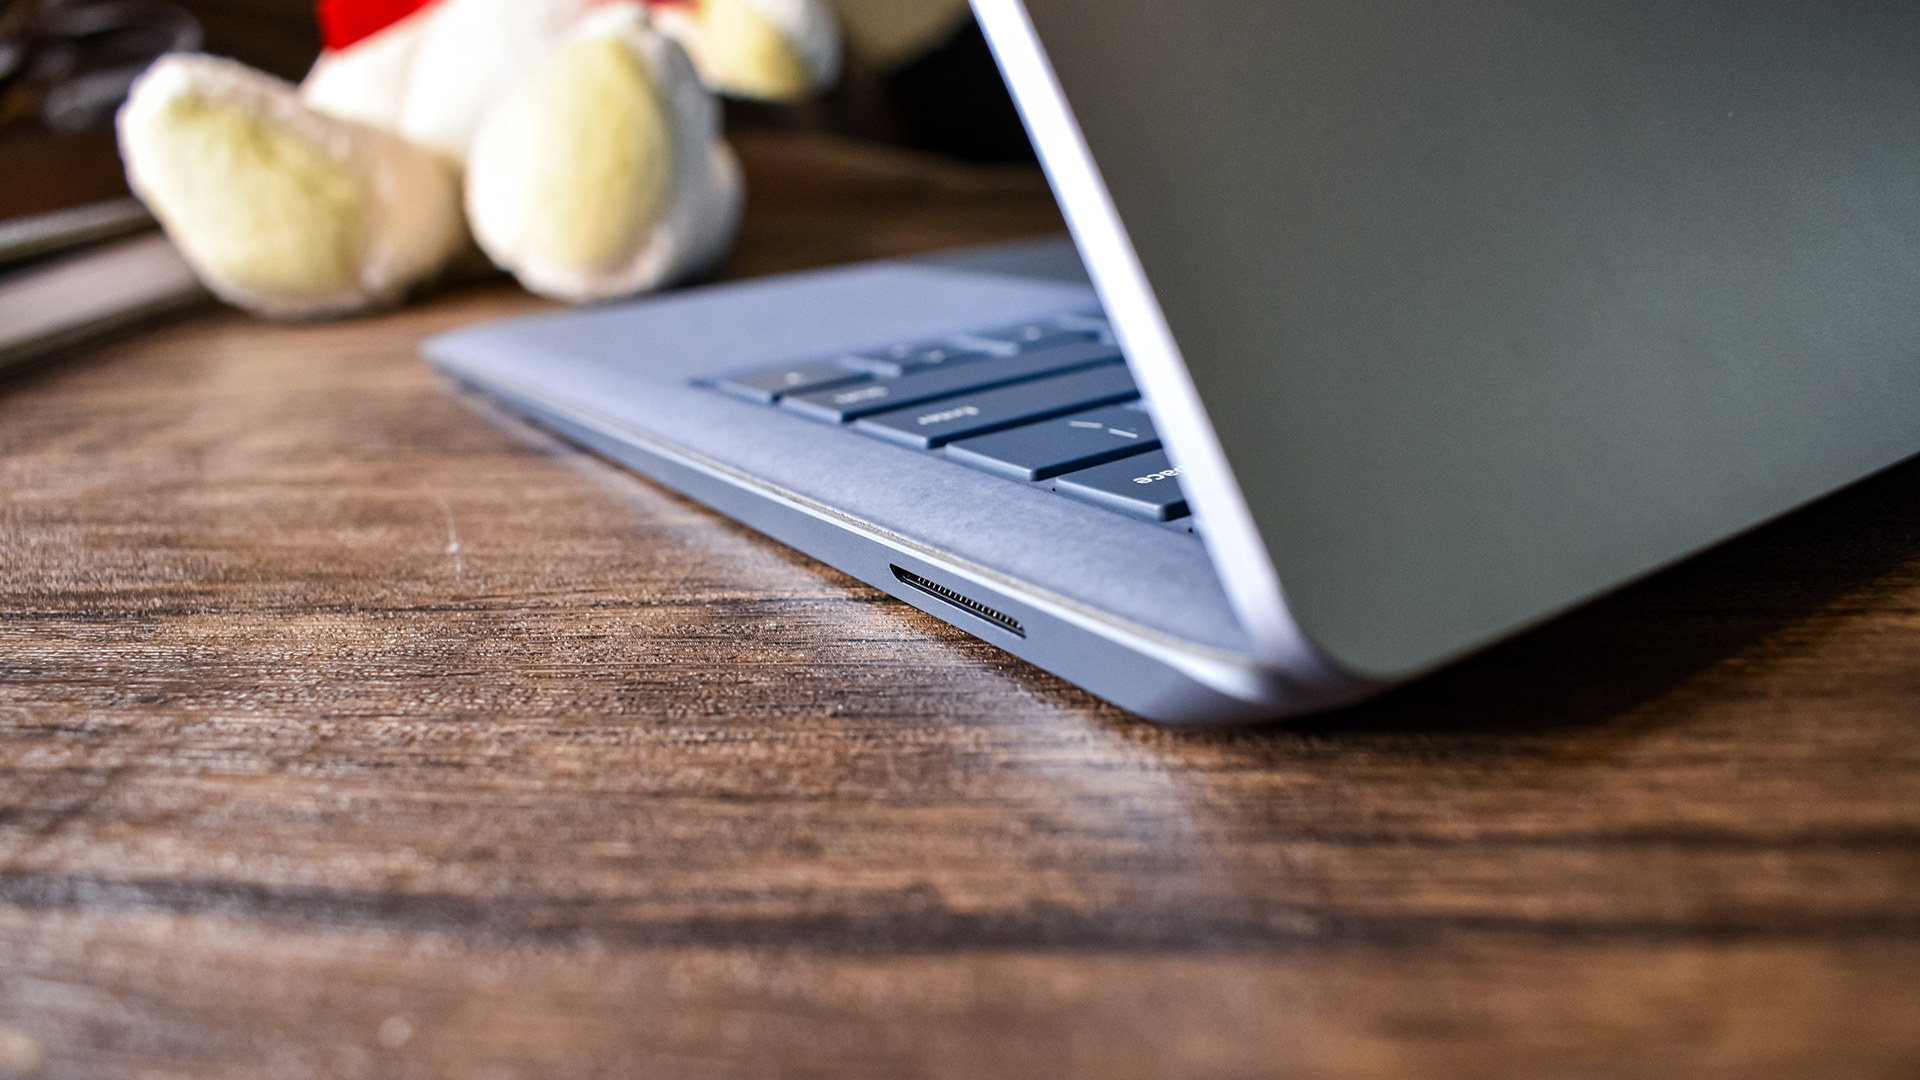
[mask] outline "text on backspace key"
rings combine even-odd
[[[1060,476],[1051,485],[1057,493],[1138,518],[1151,521],[1167,521],[1187,516],[1189,510],[1177,479],[1180,473],[1162,449]]]

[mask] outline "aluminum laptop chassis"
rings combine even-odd
[[[1406,0],[974,0],[974,5],[1175,462],[1190,470],[1187,497],[1208,524],[1208,545],[1260,655],[1283,657],[1309,638],[1335,665],[1375,681],[1404,680],[1920,452],[1920,4],[1864,0],[1665,0],[1414,2]]]
[[[1050,239],[912,260],[886,261],[690,290],[616,307],[507,320],[439,335],[422,347],[435,368],[572,440],[1147,718],[1168,722],[1230,723],[1304,711],[1351,698],[1369,688],[1334,671],[1308,649],[1278,664],[1257,656],[1199,540],[1161,525],[1143,522],[777,409],[741,401],[695,383],[718,376],[898,341],[926,340],[1087,307],[1095,300],[1068,242]]]

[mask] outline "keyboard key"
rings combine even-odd
[[[1151,420],[1142,412],[1126,405],[1075,414],[951,443],[944,450],[951,460],[1012,479],[1032,482],[1159,448],[1160,442]]]
[[[897,377],[940,365],[988,358],[988,352],[962,348],[955,345],[899,345],[886,350],[853,354],[839,358],[838,362],[844,367],[866,372],[878,377]]]
[[[1189,511],[1177,480],[1179,474],[1163,451],[1155,451],[1061,476],[1053,482],[1053,489],[1058,493],[1144,520],[1165,521],[1186,516]]]
[[[781,396],[779,404],[815,419],[840,424],[869,415],[968,392],[1030,380],[1077,369],[1118,362],[1121,353],[1109,346],[1085,342],[1048,350],[931,369],[890,380],[805,394]]]
[[[919,449],[930,449],[951,441],[1134,397],[1137,393],[1127,368],[1116,363],[1067,374],[923,403],[916,407],[861,418],[855,425],[860,432]]]
[[[784,394],[813,392],[835,386],[867,381],[870,376],[849,369],[831,360],[823,360],[792,365],[717,379],[712,385],[723,392],[764,404],[771,404]]]
[[[967,347],[1002,355],[1010,355],[1095,339],[1099,335],[1091,330],[1062,328],[1056,325],[1036,322],[992,330],[956,335],[954,341]]]

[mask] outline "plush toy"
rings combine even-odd
[[[830,10],[819,0],[655,0],[651,5],[656,26],[687,49],[706,84],[727,95],[779,101],[793,101],[834,82],[840,66],[839,34]]]
[[[533,291],[578,303],[658,288],[718,261],[736,229],[741,201],[740,169],[723,139],[712,91],[783,100],[807,94],[835,76],[837,33],[822,0],[691,0],[645,5],[633,0],[320,0],[325,51],[300,87],[218,58],[191,53],[163,56],[138,80],[117,121],[128,178],[211,289],[235,304],[278,318],[332,316],[396,302],[413,285],[435,275],[472,240]]]

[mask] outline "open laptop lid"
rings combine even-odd
[[[1843,0],[1393,2],[1379,0],[974,0],[1085,256],[1156,413],[1247,628],[1277,655],[1316,645],[1353,672],[1389,679],[1424,669],[1920,450],[1920,5]]]

